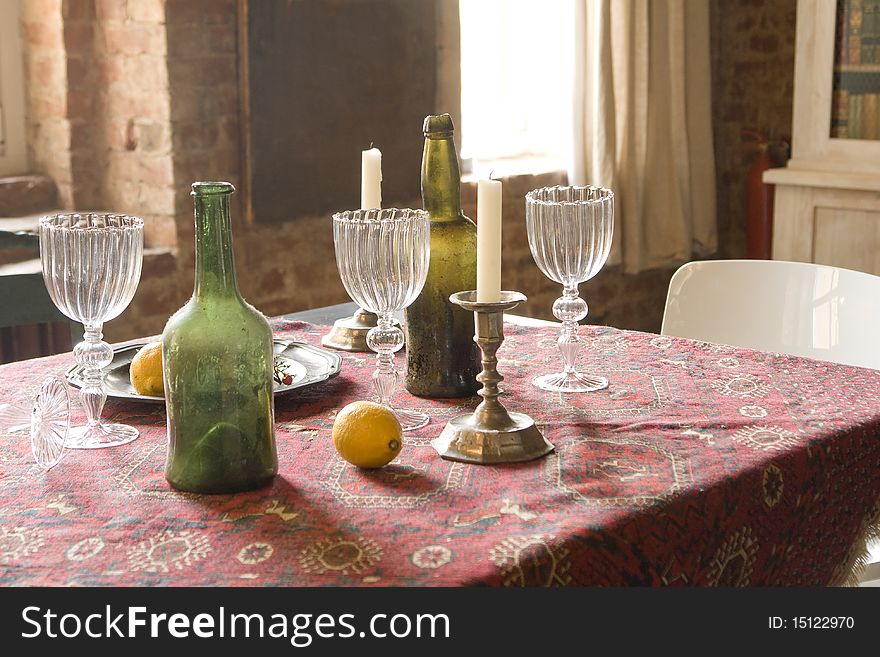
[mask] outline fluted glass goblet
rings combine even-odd
[[[143,219],[127,215],[100,213],[62,213],[41,218],[39,223],[40,249],[43,275],[51,300],[65,316],[84,325],[84,339],[73,349],[76,360],[83,370],[82,404],[87,414],[87,425],[70,429],[66,447],[77,449],[86,449],[116,446],[130,442],[138,437],[138,430],[128,425],[102,423],[101,414],[106,398],[104,387],[104,369],[112,362],[113,352],[109,344],[103,341],[103,324],[117,317],[130,303],[140,280],[143,249]]]
[[[409,306],[417,297],[423,288],[427,274],[430,255],[430,225],[428,213],[422,210],[404,209],[370,209],[340,212],[333,215],[336,261],[342,282],[350,297],[363,308],[378,315],[377,326],[370,329],[366,338],[368,347],[377,353],[373,382],[378,402],[394,410],[404,430],[412,430],[427,425],[429,418],[426,414],[392,407],[391,403],[399,378],[393,355],[404,346],[404,332],[393,321],[392,314]]]
[[[588,315],[588,305],[579,295],[578,286],[596,275],[606,262],[611,246],[613,231],[613,193],[609,189],[591,186],[554,186],[533,190],[526,195],[526,219],[529,244],[534,260],[544,275],[564,288],[563,295],[553,305],[553,315],[562,322],[562,330],[557,342],[562,356],[564,368],[562,372],[535,377],[533,383],[540,389],[558,392],[590,392],[608,387],[607,378],[576,371],[576,359],[581,341],[578,335],[578,322]]]
[[[37,464],[47,471],[60,462],[67,444],[69,429],[69,398],[67,384],[56,376],[49,376],[43,380],[36,394],[26,394],[23,401],[0,403],[0,434],[8,434],[29,433],[32,453]]]

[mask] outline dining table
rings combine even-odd
[[[865,562],[867,540],[877,535],[880,516],[880,371],[787,355],[596,325],[580,326],[579,369],[609,378],[607,389],[588,393],[547,392],[532,384],[533,377],[559,369],[558,324],[507,316],[498,364],[506,408],[529,414],[555,449],[544,458],[516,464],[478,465],[442,459],[431,444],[452,417],[473,411],[480,398],[422,399],[399,389],[396,402],[431,416],[428,426],[406,433],[400,455],[385,467],[367,470],[352,466],[335,453],[331,433],[336,414],[350,402],[372,398],[373,354],[342,352],[339,375],[275,398],[275,432],[279,469],[270,486],[240,494],[198,495],[173,490],[163,477],[167,440],[164,404],[109,398],[103,416],[138,427],[141,436],[130,444],[107,449],[68,450],[59,464],[47,471],[34,462],[26,431],[0,435],[0,585],[69,586],[823,586],[855,583]],[[26,401],[46,375],[63,375],[74,362],[70,353],[0,365],[0,401]],[[275,338],[318,346],[334,320],[353,312],[353,304],[346,304],[271,318]],[[73,393],[71,425],[82,423],[85,416]]]

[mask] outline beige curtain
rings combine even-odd
[[[574,157],[569,177],[574,184],[596,184],[609,187],[615,192],[615,237],[610,262],[621,262],[629,274],[659,266],[667,266],[714,253],[717,245],[714,160],[711,121],[711,95],[708,0],[576,0],[577,11]]]

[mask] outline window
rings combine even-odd
[[[0,5],[0,176],[5,175],[24,173],[27,168],[25,133],[23,76],[19,27],[19,2],[2,1]]]
[[[574,75],[574,1],[567,0],[460,0],[462,92],[462,158],[474,160],[473,169],[480,170],[480,161],[529,156],[554,159],[563,164],[569,157],[572,135],[572,99]]]

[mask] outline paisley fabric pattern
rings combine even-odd
[[[335,413],[352,400],[369,398],[372,357],[346,353],[339,377],[277,400],[275,421],[281,472],[270,487],[243,495],[201,496],[173,492],[164,481],[165,419],[162,405],[108,402],[104,415],[139,426],[142,437],[128,445],[107,450],[69,451],[61,465],[46,473],[33,463],[27,439],[11,434],[0,436],[0,585],[341,585],[350,586],[423,585],[564,586],[583,585],[827,585],[846,578],[860,537],[875,519],[880,497],[880,372],[793,357],[602,327],[585,327],[581,368],[609,377],[608,390],[569,396],[537,390],[529,380],[560,367],[553,329],[508,326],[500,364],[508,408],[530,414],[557,450],[536,462],[497,467],[465,465],[441,460],[429,444],[452,416],[473,410],[478,400],[421,400],[400,391],[400,405],[429,413],[431,424],[408,435],[400,457],[383,469],[362,472],[339,459],[329,438]],[[24,399],[47,373],[62,373],[73,362],[70,354],[3,366],[0,371],[0,399]],[[275,320],[276,334],[318,345],[326,327]],[[75,408],[74,422],[83,422],[82,410]]]

